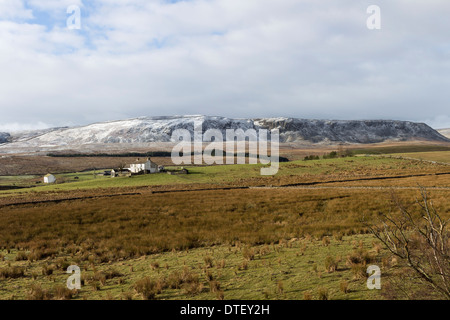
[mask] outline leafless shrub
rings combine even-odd
[[[420,186],[420,191],[421,199],[416,199],[416,211],[412,211],[405,206],[393,192],[392,195],[392,201],[399,210],[394,213],[381,213],[377,225],[368,225],[373,235],[380,240],[385,247],[411,270],[413,271],[420,283],[432,289],[440,294],[447,299],[450,299],[450,260],[448,220],[444,220],[437,212],[425,189]]]

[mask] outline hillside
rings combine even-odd
[[[437,130],[440,134],[450,139],[450,128],[446,129],[443,129]]]
[[[280,129],[280,142],[322,143],[377,143],[387,141],[408,141],[413,140],[446,141],[450,140],[439,133],[424,123],[388,120],[368,120],[360,121],[328,120],[312,120],[288,118],[236,119],[222,117],[200,116],[173,116],[171,117],[145,117],[133,119],[98,123],[78,127],[49,129],[32,132],[4,134],[0,135],[0,142],[5,143],[0,147],[0,151],[6,152],[10,149],[33,149],[38,150],[44,148],[48,150],[55,149],[66,149],[78,146],[121,144],[132,145],[159,142],[171,142],[172,133],[178,129],[188,129],[192,134],[194,120],[203,121],[203,131],[210,129],[217,129],[225,133],[226,129]]]

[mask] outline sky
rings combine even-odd
[[[389,119],[425,122],[435,128],[450,128],[450,0],[361,0],[171,0],[0,0],[0,132],[83,124],[145,116],[201,114],[237,118],[284,117],[324,119]],[[373,4],[380,8],[380,29],[368,29],[367,21],[372,15],[367,10]],[[72,9],[79,7],[79,20]]]

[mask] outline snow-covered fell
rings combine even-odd
[[[203,123],[203,131],[210,129],[218,129],[225,133],[225,129],[279,129],[281,142],[330,143],[342,142],[347,143],[375,143],[389,140],[394,141],[421,140],[446,141],[450,140],[425,124],[404,121],[382,120],[353,121],[333,120],[312,120],[288,118],[236,119],[222,117],[202,116],[169,116],[165,117],[144,117],[132,119],[91,124],[86,126],[63,128],[57,128],[24,133],[16,133],[3,139],[12,141],[3,145],[0,149],[11,148],[31,148],[35,149],[68,148],[79,146],[109,144],[124,144],[129,145],[156,142],[171,142],[172,132],[177,129],[188,129],[192,134],[195,120]]]
[[[334,142],[357,143],[374,143],[383,142],[388,140],[395,141],[420,140],[445,141],[450,141],[435,130],[423,123],[418,123],[405,121],[385,120],[314,120],[283,118],[275,119],[261,119],[254,121],[257,125],[267,128],[279,128],[282,142],[292,142],[306,140],[313,143],[317,143],[327,141]]]

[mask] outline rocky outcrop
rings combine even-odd
[[[11,137],[9,133],[0,132],[0,144],[2,144],[10,141]]]

